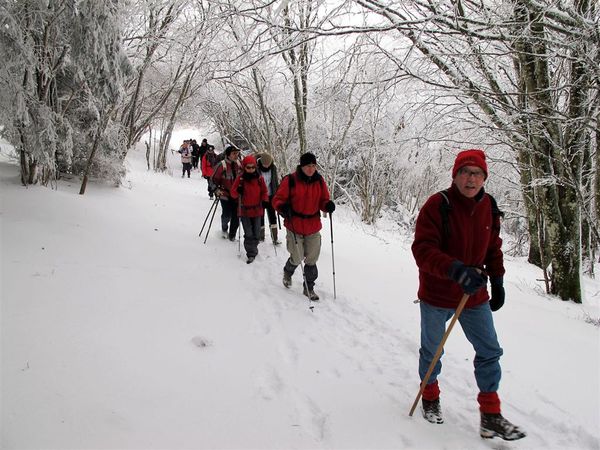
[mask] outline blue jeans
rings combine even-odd
[[[458,320],[467,338],[475,350],[474,371],[477,384],[480,392],[497,392],[501,377],[501,369],[499,361],[503,351],[499,344],[494,326],[492,314],[489,303],[486,302],[473,308],[464,308]],[[446,323],[454,314],[455,310],[432,306],[420,301],[421,321],[421,343],[419,363],[419,371],[420,379],[423,380],[446,330]],[[434,383],[441,371],[442,363],[440,357],[427,383]]]

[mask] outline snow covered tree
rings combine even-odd
[[[79,174],[93,168],[89,158],[95,137],[102,140],[110,122],[110,113],[121,98],[124,79],[129,69],[128,62],[120,50],[120,30],[118,26],[119,9],[118,2],[109,0],[93,1],[58,0],[52,1],[27,0],[20,2],[5,2],[0,8],[0,53],[6,64],[0,73],[0,82],[4,94],[0,99],[6,113],[2,118],[3,132],[19,153],[21,164],[21,178],[24,185],[39,182],[46,184],[58,177],[60,172],[71,172]],[[104,166],[97,171],[111,177],[121,169],[114,167],[110,158],[103,158]],[[109,151],[120,152],[119,144]]]
[[[597,130],[599,59],[598,11],[595,5],[585,0],[562,2],[518,0],[491,5],[458,1],[430,3],[416,2],[381,2],[377,0],[357,0],[353,2],[368,11],[371,25],[363,31],[388,33],[392,29],[406,44],[406,51],[381,49],[404,70],[435,86],[441,86],[455,93],[469,113],[514,150],[523,183],[523,191],[535,193],[526,202],[531,229],[539,213],[540,236],[544,237],[549,253],[545,259],[551,263],[551,292],[566,300],[581,301],[580,269],[581,265],[581,227],[584,220],[596,236],[598,226],[582,181],[583,168],[597,150],[592,139]],[[383,19],[377,23],[372,19],[377,16]]]

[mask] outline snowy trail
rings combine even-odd
[[[289,290],[280,281],[287,254],[284,246],[260,245],[258,259],[248,266],[236,243],[219,238],[219,208],[206,244],[197,235],[210,206],[204,181],[195,172],[190,180],[135,171],[130,174],[130,190],[93,185],[84,198],[76,195],[77,186],[62,184],[58,192],[36,187],[21,191],[14,167],[0,163],[2,198],[2,448],[196,449],[456,449],[598,449],[598,386],[572,385],[580,370],[598,380],[598,329],[582,321],[579,307],[543,302],[528,284],[536,273],[514,262],[507,285],[515,300],[495,317],[504,349],[502,395],[508,418],[522,425],[530,434],[523,442],[482,441],[478,435],[477,390],[472,373],[472,351],[458,326],[446,345],[442,399],[447,423],[437,426],[424,422],[418,409],[411,419],[407,413],[418,390],[417,369],[419,308],[414,304],[416,272],[407,242],[401,236],[385,232],[369,234],[341,209],[335,215],[336,300],[333,291],[329,221],[324,219],[323,243],[316,289],[322,299],[310,312],[298,269]],[[575,344],[586,351],[587,359],[578,357],[554,330],[569,328]],[[539,351],[551,344],[560,355],[559,366]]]

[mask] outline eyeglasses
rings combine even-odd
[[[252,165],[247,165],[246,164],[245,169],[254,170],[256,169],[256,166]]]
[[[472,176],[475,178],[480,179],[484,178],[485,174],[483,171],[479,170],[471,170],[467,168],[463,167],[464,168],[459,169],[458,174],[464,177],[468,178]]]

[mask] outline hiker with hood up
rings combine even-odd
[[[246,251],[247,259],[248,264],[252,263],[257,256],[261,225],[261,218],[264,217],[264,208],[269,205],[267,187],[263,178],[257,171],[257,164],[256,159],[250,155],[244,158],[242,162],[242,174],[239,175],[234,182],[231,191],[231,198],[239,201],[239,213],[241,222],[244,232],[244,247]]]
[[[477,398],[480,412],[480,436],[486,438],[499,437],[506,440],[514,440],[526,437],[525,433],[502,416],[500,399],[497,393],[501,377],[500,357],[504,354],[497,337],[492,313],[503,306],[505,298],[503,283],[504,268],[500,234],[500,213],[493,198],[484,192],[484,184],[489,174],[484,151],[476,149],[461,151],[456,157],[452,171],[452,184],[450,189],[431,195],[418,214],[412,251],[419,269],[419,290],[421,325],[421,343],[418,369],[421,382],[425,377],[446,331],[446,322],[452,318],[463,295],[469,296],[464,308],[457,319],[475,351],[474,372],[479,393]],[[422,393],[422,410],[424,418],[433,423],[443,423],[440,401],[440,389],[438,381],[442,365],[438,359]],[[488,276],[491,284],[491,299],[486,287]]]
[[[315,154],[308,152],[300,156],[300,162],[295,172],[284,177],[271,203],[284,219],[284,224],[287,230],[286,242],[288,251],[290,255],[283,269],[283,285],[288,288],[292,285],[292,277],[298,265],[304,262],[303,285],[303,293],[312,301],[320,300],[314,289],[315,281],[318,276],[317,261],[320,254],[321,244],[321,236],[320,231],[322,227],[320,211],[331,213],[335,210],[335,204],[330,199],[329,191],[325,181],[317,170],[317,163]]]

